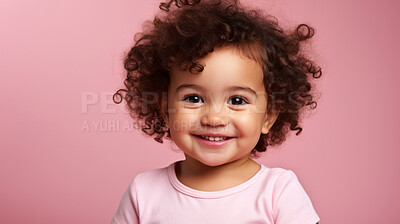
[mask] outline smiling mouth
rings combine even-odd
[[[197,135],[193,135],[204,140],[212,141],[216,141],[215,142],[228,140],[234,137],[218,136],[219,137],[215,136],[207,136]]]

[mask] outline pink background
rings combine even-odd
[[[162,145],[149,138],[145,138],[137,131],[125,126],[131,121],[121,106],[113,104],[110,96],[121,84],[123,75],[121,58],[132,42],[133,36],[145,19],[150,19],[158,9],[158,1],[87,1],[46,0],[40,1],[0,0],[0,100],[1,104],[0,129],[0,223],[12,224],[17,223],[109,223],[128,184],[138,172],[165,166],[184,157],[179,153],[173,152],[169,144]],[[279,18],[281,23],[292,27],[298,23],[309,23],[317,29],[312,49],[325,74],[318,82],[321,95],[317,107],[304,122],[302,134],[297,137],[293,134],[280,148],[273,149],[257,161],[268,166],[277,166],[294,170],[310,197],[323,223],[400,223],[400,165],[399,104],[400,88],[399,57],[400,23],[399,4],[395,1],[379,1],[258,0],[251,3],[268,9]]]

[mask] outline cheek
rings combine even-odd
[[[176,133],[184,132],[188,132],[195,129],[197,125],[197,117],[195,114],[185,113],[183,113],[182,111],[178,113],[171,113],[170,116],[170,120],[171,124],[170,125],[171,131],[175,132]]]
[[[262,118],[263,117],[258,114],[250,113],[240,116],[238,116],[235,120],[236,125],[238,128],[239,134],[244,137],[257,136],[261,133],[262,122]]]

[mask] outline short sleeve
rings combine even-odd
[[[301,185],[297,177],[292,170],[285,170],[278,178],[275,184],[273,194],[273,209],[275,221],[276,224],[316,224],[320,219],[314,209],[311,201],[307,194]]]
[[[138,216],[137,191],[137,176],[136,176],[129,186],[128,188],[123,195],[118,208],[111,222],[111,224],[138,224],[139,222]]]

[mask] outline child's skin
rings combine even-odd
[[[251,152],[259,140],[261,133],[266,134],[277,118],[277,114],[267,114],[267,98],[263,80],[263,74],[261,66],[258,62],[242,55],[239,50],[231,46],[226,46],[218,49],[197,61],[206,66],[203,71],[197,74],[181,70],[176,66],[170,73],[170,81],[168,89],[168,102],[164,102],[164,110],[168,104],[168,113],[163,113],[164,118],[168,123],[173,141],[185,154],[186,159],[177,166],[176,173],[179,180],[187,186],[197,190],[208,191],[215,191],[227,189],[238,185],[246,181],[258,172],[261,166],[250,158]],[[194,135],[207,135],[207,133],[214,133],[225,136],[234,137],[231,141],[222,146],[206,146]],[[244,90],[228,90],[228,87],[239,86],[252,89],[255,93]],[[198,87],[185,87],[176,89],[183,84],[200,86]]]

